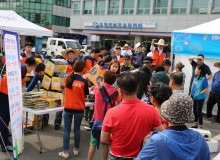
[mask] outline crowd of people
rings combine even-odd
[[[206,97],[209,91],[206,118],[213,118],[212,112],[214,104],[218,103],[218,110],[215,122],[220,123],[220,62],[217,62],[213,65],[219,69],[212,78],[212,73],[209,67],[204,62],[204,55],[200,54],[195,57],[189,57],[189,62],[192,66],[192,76],[190,86],[189,94],[184,93],[184,87],[186,75],[183,71],[184,65],[182,62],[178,62],[174,65],[175,69],[171,72],[171,62],[167,56],[167,52],[164,40],[160,39],[158,43],[152,42],[149,54],[144,46],[138,46],[135,51],[131,49],[127,43],[123,46],[115,46],[111,51],[107,51],[105,47],[92,49],[89,55],[85,55],[85,52],[74,49],[68,49],[61,53],[61,57],[53,52],[49,58],[62,58],[67,60],[68,64],[66,74],[68,74],[64,85],[65,97],[64,111],[56,113],[56,117],[54,123],[55,130],[60,129],[63,114],[64,122],[63,150],[57,154],[64,158],[69,158],[69,150],[70,134],[72,123],[72,119],[74,119],[74,143],[73,152],[76,157],[80,151],[80,126],[84,115],[86,96],[92,93],[95,98],[91,129],[90,147],[88,153],[88,160],[92,160],[95,154],[96,149],[101,145],[103,150],[103,160],[131,160],[135,159],[139,160],[152,159],[158,160],[162,157],[165,159],[210,159],[210,154],[208,146],[204,138],[197,132],[188,128],[187,123],[194,123],[191,128],[203,128],[203,117],[202,110]],[[32,81],[29,85],[26,90],[28,92],[33,90],[38,81],[42,81],[44,74],[46,57],[39,53],[31,54],[32,44],[26,43],[25,52],[21,54],[22,70],[22,78],[25,78],[25,73],[32,71],[36,63],[33,59],[38,59],[38,63],[35,68],[35,75]],[[2,104],[0,115],[3,121],[0,121],[0,130],[3,138],[0,141],[2,151],[12,151],[13,149],[7,137],[8,131],[7,127],[10,121],[8,100],[7,93],[7,76],[4,75],[0,84],[0,100]],[[87,74],[95,65],[99,65],[100,69],[104,72],[103,81],[97,85],[92,84],[88,79]],[[95,123],[101,121],[102,126],[98,135],[93,132]],[[44,115],[44,125],[48,124],[49,115]],[[150,136],[146,145],[144,142],[145,136]],[[211,90],[208,84],[208,79],[212,79]]]

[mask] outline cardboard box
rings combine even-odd
[[[52,77],[52,83],[51,88],[52,90],[61,91],[62,90],[61,87],[62,85],[63,87],[65,78],[57,77]]]
[[[45,74],[43,78],[42,84],[41,85],[44,89],[49,90],[50,88],[52,79],[48,76]]]
[[[98,83],[100,79],[99,77],[99,73],[101,70],[99,66],[100,65],[95,65],[94,67],[90,69],[91,70],[87,73],[87,77],[89,81],[90,81],[95,85],[97,85],[97,81]]]
[[[61,105],[64,104],[64,94],[62,93],[50,91],[48,91],[48,98],[62,99],[61,100]]]
[[[66,60],[62,59],[54,59],[47,61],[45,71],[45,73],[51,76],[53,76],[53,74],[54,72],[61,73],[65,74],[66,72],[66,70],[68,66],[68,62]]]
[[[207,141],[209,148],[209,149],[211,153],[219,151],[218,150],[218,141],[217,141],[213,139],[211,139],[208,143]]]
[[[48,108],[62,107],[61,106],[61,99],[50,98],[46,98],[46,100],[48,104]]]

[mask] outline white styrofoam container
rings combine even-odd
[[[207,142],[209,147],[210,153],[217,152],[218,150],[218,141],[217,141],[213,139],[212,139],[208,142]]]

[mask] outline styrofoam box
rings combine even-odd
[[[209,149],[211,153],[219,151],[218,150],[218,141],[217,141],[213,139],[211,139],[208,143],[207,141],[209,148]]]

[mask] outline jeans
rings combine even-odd
[[[215,104],[217,103],[218,108],[216,120],[218,122],[220,122],[220,94],[215,94],[217,93],[210,92],[209,97],[207,103],[207,115],[208,119],[210,117],[212,117],[212,111]]]
[[[195,120],[193,121],[198,122],[199,120],[199,125],[203,125],[203,120],[202,109],[204,101],[204,99],[200,99],[202,100],[194,100],[193,112],[195,117]]]
[[[61,112],[56,112],[55,121],[54,120],[54,125],[59,125],[60,126],[62,122],[62,117],[63,111],[59,111]]]
[[[0,144],[3,149],[4,147],[4,143],[6,146],[10,144],[9,139],[8,141],[8,136],[9,130],[8,132],[8,127],[10,120],[9,104],[8,100],[8,96],[4,94],[0,93],[0,99],[1,105],[0,110],[1,108],[0,113],[0,131],[2,138],[0,136]]]
[[[69,150],[70,133],[71,129],[72,122],[73,116],[74,114],[74,142],[75,148],[79,148],[80,146],[80,141],[81,135],[80,126],[82,121],[83,115],[83,113],[75,113],[65,112],[64,110],[64,130],[63,145],[63,149],[66,150],[64,151]]]

